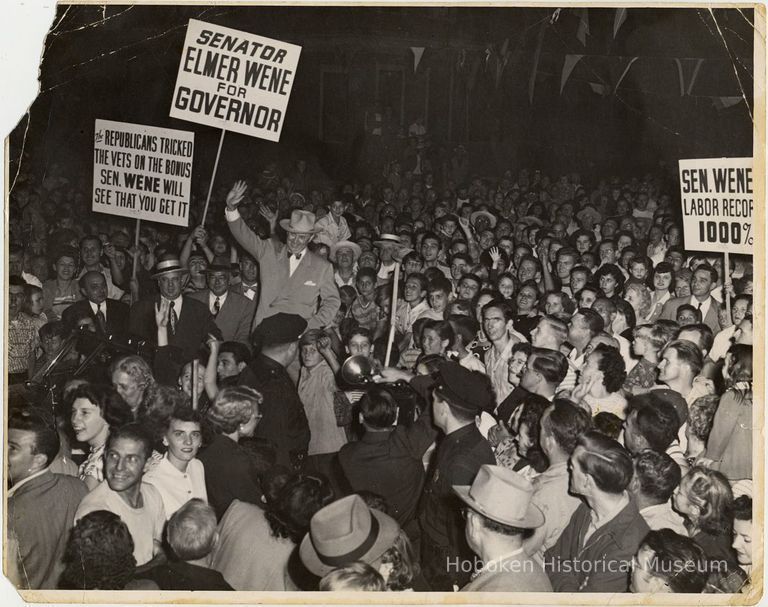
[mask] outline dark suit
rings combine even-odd
[[[684,304],[690,304],[692,295],[687,297],[673,298],[667,301],[663,306],[660,318],[671,320],[676,320],[677,316],[677,309]],[[718,310],[719,302],[710,296],[710,305],[707,313],[702,322],[711,328],[715,335],[721,330],[718,321]]]
[[[106,304],[106,321],[105,334],[124,334],[128,333],[129,327],[129,305],[114,299],[108,299],[101,305]],[[97,329],[100,333],[101,331],[99,323],[89,301],[85,299],[76,302],[66,308],[62,313],[62,320],[69,331],[75,329],[77,320],[86,316],[92,318]]]
[[[181,312],[173,334],[169,328],[168,344],[179,349],[185,359],[191,359],[205,342],[209,333],[220,339],[221,334],[207,306],[184,295]],[[155,319],[155,305],[159,303],[160,295],[152,298],[138,301],[130,309],[129,329],[130,333],[141,337],[152,344],[157,344],[157,327]]]
[[[218,314],[214,317],[215,323],[220,330],[224,341],[236,341],[249,345],[251,325],[254,318],[256,307],[255,303],[243,295],[230,290]],[[202,303],[207,307],[209,307],[210,291],[206,290],[193,293],[187,296]]]
[[[240,383],[252,387],[263,395],[262,413],[263,417],[257,426],[254,436],[258,438],[264,438],[275,446],[278,464],[288,466],[292,465],[291,456],[301,453],[306,455],[310,438],[310,430],[306,415],[295,386],[282,365],[260,353],[240,374]]]

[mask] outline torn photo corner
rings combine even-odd
[[[605,604],[756,604],[764,592],[764,407],[765,377],[765,5],[761,4],[409,3],[73,2],[7,1],[0,26],[4,137],[4,379],[2,596],[10,603],[271,604]],[[344,362],[366,359],[377,380],[351,385],[343,377]],[[261,321],[279,313],[286,321],[276,329]],[[567,449],[557,437],[574,435]]]

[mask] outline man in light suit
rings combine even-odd
[[[237,242],[258,261],[262,280],[260,296],[253,327],[258,326],[264,319],[279,313],[299,315],[307,321],[308,329],[323,328],[332,322],[340,306],[340,298],[334,279],[333,265],[319,256],[307,250],[307,246],[317,232],[314,213],[300,210],[293,211],[290,219],[281,220],[280,225],[287,233],[286,244],[281,243],[275,238],[262,240],[248,227],[239,214],[237,208],[247,188],[246,182],[240,181],[233,186],[226,199],[226,216],[229,228]]]
[[[224,341],[234,341],[249,344],[251,324],[255,314],[256,304],[248,298],[229,289],[231,273],[229,265],[214,263],[207,268],[206,273],[208,289],[190,294],[189,297],[206,305],[213,316],[216,326],[220,329]]]
[[[472,486],[453,486],[454,491],[466,505],[466,537],[469,545],[480,558],[478,570],[470,583],[462,588],[462,592],[552,592],[552,586],[541,564],[528,556],[523,547],[523,536],[526,530],[540,527],[544,522],[544,515],[538,507],[532,503],[533,485],[523,476],[507,468],[491,465],[485,465],[480,468]]]
[[[718,319],[718,307],[720,302],[713,298],[711,294],[716,285],[718,275],[716,270],[710,265],[705,263],[698,266],[691,277],[691,297],[672,298],[664,304],[661,314],[661,319],[676,320],[677,308],[687,303],[700,310],[702,318],[702,322],[711,328],[714,334],[720,331]]]

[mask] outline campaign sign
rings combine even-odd
[[[695,251],[724,252],[746,254],[753,254],[754,245],[753,222],[754,199],[752,170],[753,158],[709,158],[705,159],[687,159],[679,161],[681,196],[685,249]]]
[[[171,107],[170,116],[276,142],[279,141],[301,51],[300,46],[196,20],[190,20],[188,26]]]
[[[194,133],[151,126],[95,119],[93,191],[92,211],[187,227],[188,221],[194,146]]]

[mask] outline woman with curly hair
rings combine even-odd
[[[601,266],[594,274],[594,280],[598,283],[600,288],[608,299],[615,300],[620,298],[625,282],[625,277],[620,268],[614,264],[607,263]]]
[[[684,517],[689,536],[703,548],[707,557],[711,559],[722,559],[736,566],[735,554],[732,549],[733,517],[732,511],[734,498],[729,482],[721,473],[702,466],[694,466],[682,479],[672,496],[672,503],[675,510]]]
[[[720,401],[715,413],[704,457],[711,461],[710,467],[719,471],[730,480],[753,479],[752,455],[753,427],[752,421],[753,395],[752,381],[753,377],[753,355],[751,345],[735,344],[727,352],[723,369],[723,376],[728,386]]]
[[[593,416],[602,411],[606,411],[614,414],[624,420],[625,414],[626,400],[621,391],[626,375],[625,363],[618,349],[609,346],[605,344],[599,344],[586,357],[584,367],[579,378],[579,382],[572,394],[572,400],[578,404],[588,406]]]
[[[115,360],[110,367],[110,375],[112,384],[131,410],[134,419],[138,418],[139,412],[145,392],[155,384],[155,380],[149,364],[142,358],[136,355],[131,355]]]
[[[265,491],[264,502],[260,507],[237,500],[233,502],[219,524],[219,541],[211,556],[211,567],[222,573],[235,590],[270,591],[290,590],[291,582],[286,573],[290,558],[297,544],[309,529],[310,520],[315,513],[333,500],[334,496],[329,483],[323,478],[292,473],[278,466],[262,477],[262,485]],[[258,558],[254,558],[253,551],[257,545],[259,551]]]
[[[72,395],[71,424],[76,439],[89,445],[90,450],[87,458],[79,467],[78,474],[80,479],[84,481],[90,491],[105,479],[103,475],[105,445],[111,428],[117,428],[131,421],[132,414],[125,402],[111,386],[86,384],[77,388]]]
[[[240,438],[252,436],[262,416],[260,408],[263,399],[260,393],[252,388],[244,386],[224,387],[218,394],[206,412],[206,420],[214,435],[210,443],[200,453],[199,458],[205,467],[206,487],[209,500],[216,511],[218,520],[222,517],[233,500],[237,499],[252,503],[260,503],[262,495],[257,478],[256,460],[238,443]]]
[[[92,590],[153,589],[157,586],[147,581],[133,582],[136,565],[133,540],[128,528],[118,515],[104,510],[98,510],[83,516],[72,529],[63,558],[65,568],[59,580],[59,589]]]
[[[624,298],[634,311],[637,324],[642,324],[647,322],[652,310],[652,295],[650,289],[642,283],[632,281],[626,284],[624,290]]]

